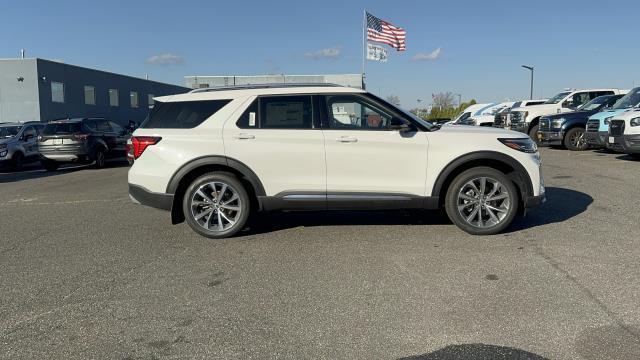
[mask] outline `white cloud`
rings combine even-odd
[[[163,54],[155,55],[148,58],[146,61],[147,64],[162,65],[173,65],[180,64],[184,63],[184,58],[179,55],[168,53]]]
[[[304,55],[307,59],[308,58],[316,60],[321,59],[336,59],[340,57],[341,53],[341,48],[339,47],[334,47],[332,48],[328,48],[320,49],[316,51],[310,52],[305,53]]]
[[[442,51],[441,47],[439,47],[433,51],[429,53],[419,53],[413,56],[411,60],[418,61],[432,61],[437,59],[440,58]]]

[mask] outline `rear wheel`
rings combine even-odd
[[[43,160],[41,163],[45,170],[51,172],[51,171],[55,171],[58,169],[59,165],[57,162],[50,160]]]
[[[539,124],[538,126],[537,124],[533,126],[529,132],[529,135],[532,140],[534,140],[535,143],[539,145],[540,143],[540,142],[537,135],[539,128]]]
[[[448,189],[445,200],[445,208],[448,216],[454,224],[467,233],[475,235],[490,235],[499,233],[511,224],[518,208],[519,199],[515,185],[505,174],[492,168],[484,167],[477,167],[465,171],[455,178]]]
[[[187,222],[194,231],[203,236],[216,239],[230,237],[243,229],[249,216],[250,208],[250,202],[248,194],[241,182],[232,174],[219,172],[206,174],[193,181],[186,191],[183,200],[183,211]]]
[[[564,141],[564,146],[568,149],[572,151],[583,151],[588,148],[588,144],[585,137],[585,129],[577,127],[579,128],[573,128],[568,131],[565,136]]]
[[[11,166],[13,170],[21,170],[24,162],[24,158],[21,152],[16,152],[13,157],[12,161],[11,162]]]

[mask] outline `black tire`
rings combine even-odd
[[[251,209],[250,198],[245,188],[235,175],[224,172],[214,172],[200,176],[191,183],[185,192],[182,202],[183,211],[186,221],[195,232],[203,236],[214,239],[218,239],[231,237],[244,228],[249,217]],[[200,201],[201,205],[192,205],[196,192],[204,186],[203,193],[209,190],[207,195],[214,201],[207,203],[213,205],[208,205]],[[229,205],[224,201],[229,201],[234,193],[237,195],[237,200],[230,206],[237,207],[239,211],[224,209],[222,204]],[[223,184],[227,185],[225,192],[221,188],[217,188],[215,197],[209,183]],[[204,224],[200,223],[196,216],[204,213],[207,207],[212,210],[206,220],[206,216],[200,218]],[[233,218],[234,222],[231,226],[228,221],[229,228],[224,229],[224,221]],[[220,223],[222,223],[222,229],[218,228]],[[206,225],[212,228],[210,229],[205,228]],[[216,199],[221,196],[220,202]],[[196,215],[194,211],[200,211]]]
[[[569,130],[565,135],[563,143],[566,148],[572,151],[584,151],[588,149],[589,145],[584,137],[585,133],[585,128],[576,127]]]
[[[57,162],[50,160],[42,160],[41,163],[45,170],[49,172],[55,171],[58,169],[59,165]]]
[[[532,127],[528,134],[533,141],[537,144],[540,145],[540,142],[537,135],[539,129],[539,125],[536,125]]]
[[[18,171],[22,169],[24,161],[24,157],[21,152],[15,152],[11,161],[11,169],[14,170]]]
[[[513,220],[517,212],[520,200],[516,187],[510,179],[503,173],[495,169],[487,167],[477,167],[465,171],[458,175],[453,181],[447,190],[445,201],[445,209],[449,218],[454,224],[467,233],[474,235],[491,235],[499,233],[508,227]],[[488,204],[494,208],[501,207],[504,212],[491,212],[495,215],[502,216],[496,224],[488,224],[494,220],[487,218],[487,226],[480,226],[472,224],[461,213],[471,209],[475,210],[478,205],[468,205],[459,211],[460,194],[464,188],[467,188],[468,183],[483,177],[487,179],[487,185],[485,185],[485,192],[482,200],[482,204]],[[503,186],[499,194],[505,194],[503,199],[493,201],[485,200],[488,191],[489,195],[494,186],[489,181],[495,181]],[[478,212],[480,216],[480,220],[475,223],[482,222],[483,215],[489,216],[488,210],[483,209],[481,205],[479,210],[471,220],[478,219]],[[461,196],[474,197],[466,192]]]
[[[106,154],[105,149],[101,148],[97,148],[95,152],[94,157],[94,167],[97,169],[101,169],[105,167],[106,159]]]

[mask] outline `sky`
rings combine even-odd
[[[480,102],[495,102],[528,98],[530,73],[520,65],[535,66],[534,98],[547,98],[566,88],[611,87],[627,89],[640,84],[640,47],[636,44],[640,21],[640,1],[619,0],[614,2],[532,0],[526,1],[432,1],[287,0],[255,1],[163,1],[132,1],[2,0],[0,4],[0,58],[18,57],[21,49],[26,49],[27,56],[58,60],[72,64],[183,85],[185,75],[231,75],[361,73],[362,64],[362,22],[364,10],[407,30],[407,51],[401,53],[389,48],[388,63],[366,62],[367,89],[381,96],[398,95],[404,108],[416,107],[418,98],[429,104],[433,93],[450,91],[462,95],[463,101],[473,98]]]

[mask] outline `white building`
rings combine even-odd
[[[233,75],[227,76],[185,76],[185,86],[193,89],[202,88],[224,86],[245,85],[286,83],[328,83],[357,88],[362,88],[362,74],[336,74],[314,75],[289,75],[281,74],[279,75],[260,75],[238,76]]]

